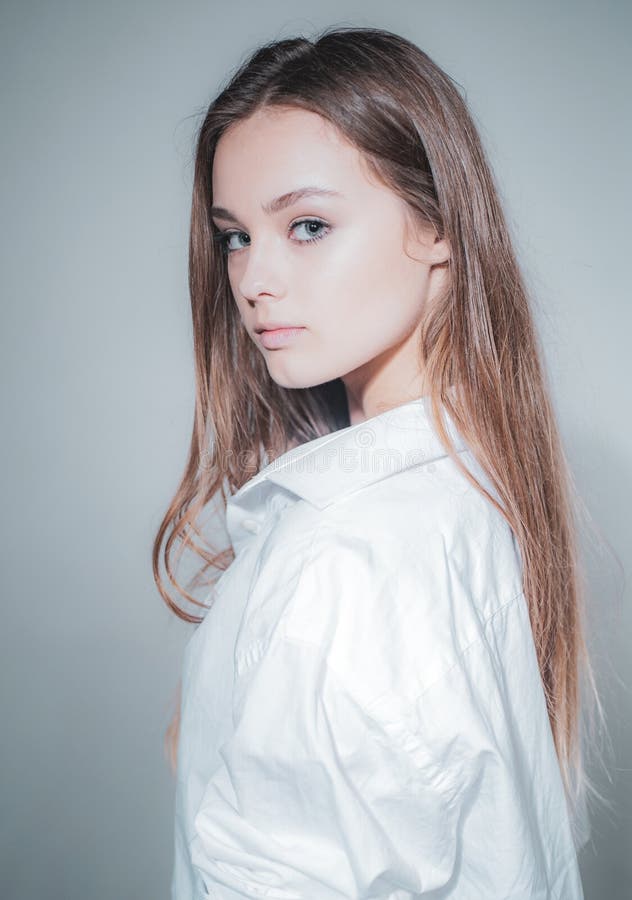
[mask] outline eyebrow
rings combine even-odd
[[[270,202],[261,204],[262,210],[268,215],[274,214],[293,205],[300,200],[309,197],[317,196],[336,197],[344,197],[341,193],[332,189],[329,189],[316,186],[307,186],[286,193],[274,199]],[[227,209],[220,206],[213,206],[211,209],[211,217],[220,218],[235,223],[239,222],[237,217]]]

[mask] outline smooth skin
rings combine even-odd
[[[351,425],[428,393],[418,354],[419,328],[428,305],[443,287],[450,253],[447,242],[437,239],[434,229],[413,229],[404,200],[370,176],[361,154],[333,125],[317,114],[303,109],[264,109],[230,127],[219,139],[213,163],[212,184],[214,209],[221,208],[212,218],[224,237],[230,286],[243,325],[264,357],[271,378],[286,389],[310,387],[340,377],[346,389]],[[264,349],[254,330],[257,323],[278,321],[304,327],[287,346],[275,349]],[[264,211],[264,206],[280,196],[310,186],[334,191],[342,195],[306,196],[275,212]]]

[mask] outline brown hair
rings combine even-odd
[[[222,503],[261,468],[288,448],[349,424],[341,379],[305,389],[284,389],[271,380],[262,357],[239,320],[211,219],[213,158],[218,139],[230,125],[265,107],[303,108],[322,115],[362,152],[372,172],[408,203],[411,213],[449,242],[451,253],[447,290],[430,309],[423,323],[420,361],[428,380],[436,428],[448,451],[465,476],[501,511],[515,534],[523,565],[523,582],[554,741],[572,814],[592,786],[585,771],[580,730],[584,684],[603,718],[587,647],[583,615],[585,585],[577,537],[579,501],[561,444],[526,289],[491,172],[475,124],[454,81],[416,45],[402,37],[380,29],[339,27],[323,31],[313,41],[303,37],[272,42],[257,49],[239,68],[209,107],[197,135],[190,235],[189,266],[196,376],[195,418],[188,462],[181,482],[159,528],[153,547],[154,578],[167,605],[189,623],[203,620],[175,604],[158,571],[164,537],[164,563],[169,582],[185,600],[201,605],[175,578],[172,557],[174,546],[191,547],[203,562],[198,575],[212,571],[207,586],[232,562],[232,549],[212,548],[199,523],[201,511],[218,496]],[[443,404],[496,489],[500,504],[463,466],[450,442],[439,413]],[[179,705],[167,733],[174,767],[179,724]]]

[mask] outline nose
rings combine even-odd
[[[262,296],[269,297],[282,297],[285,290],[282,272],[282,262],[279,254],[275,252],[271,242],[260,241],[258,245],[253,244],[247,249],[243,270],[237,284],[240,294],[251,304]]]

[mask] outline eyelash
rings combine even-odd
[[[308,224],[315,224],[323,226],[324,231],[310,237],[306,240],[297,242],[301,244],[307,244],[324,238],[329,232],[329,225],[325,222],[321,220],[312,218],[305,218],[293,223],[290,227],[290,231],[301,225]],[[213,237],[214,241],[220,246],[221,251],[225,256],[229,256],[236,251],[228,249],[228,242],[233,235],[239,235],[245,233],[234,229],[220,232]],[[246,248],[237,248],[241,250]]]

